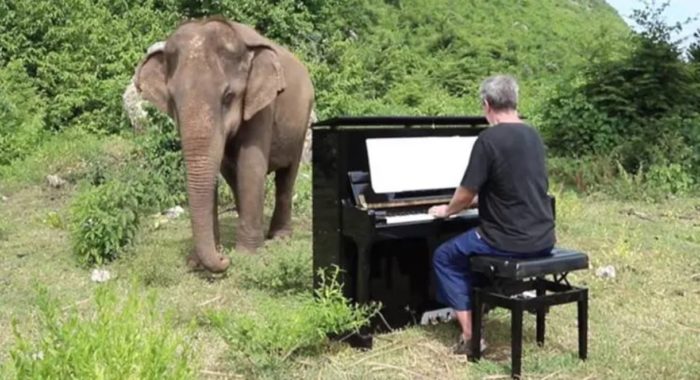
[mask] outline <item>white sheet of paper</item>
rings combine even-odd
[[[451,188],[455,188],[459,185],[467,167],[472,148],[477,138],[476,136],[453,136],[449,137],[411,137],[366,139],[372,189],[376,193],[384,193]]]

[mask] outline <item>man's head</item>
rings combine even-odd
[[[498,115],[503,114],[515,114],[517,110],[518,96],[518,85],[516,81],[513,77],[506,75],[495,75],[484,80],[481,86],[480,91],[481,102],[488,120],[491,124],[497,123],[499,118]]]

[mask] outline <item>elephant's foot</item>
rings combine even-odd
[[[205,265],[196,253],[191,253],[187,258],[187,265],[191,270],[196,271],[200,271],[207,270],[213,273],[220,273],[226,271],[230,264],[230,259],[223,255],[218,254],[218,260],[214,261],[213,265]]]
[[[281,240],[284,239],[291,237],[292,233],[292,228],[290,227],[285,227],[285,228],[270,230],[267,235],[267,239]]]

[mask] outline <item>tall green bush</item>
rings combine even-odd
[[[695,74],[692,64],[683,60],[679,42],[671,40],[671,36],[681,25],[667,25],[661,16],[667,4],[657,7],[652,3],[645,8],[634,12],[633,17],[641,29],[631,34],[632,48],[619,59],[603,60],[587,65],[578,79],[564,84],[552,95],[540,114],[543,133],[553,154],[577,157],[592,155],[607,155],[614,161],[620,162],[627,173],[640,174],[658,188],[674,193],[684,192],[700,179],[700,155],[697,147],[700,124],[697,111],[700,104],[700,77]]]
[[[43,122],[45,107],[42,100],[38,95],[28,76],[24,70],[21,61],[13,61],[8,63],[3,67],[0,61],[0,166],[7,165],[13,161],[20,159],[31,153],[42,138]]]
[[[184,203],[186,199],[184,166],[177,131],[172,122],[163,115],[155,113],[149,108],[151,114],[144,132],[137,137],[135,146],[126,163],[111,169],[120,171],[113,173],[98,173],[97,177],[87,178],[94,186],[87,186],[77,195],[70,208],[73,251],[83,264],[98,264],[115,259],[125,252],[135,240],[142,219],[145,215]]]

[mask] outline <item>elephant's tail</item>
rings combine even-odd
[[[311,125],[317,121],[318,121],[314,107],[312,106],[310,111],[306,133],[304,143],[301,160],[304,163],[310,163],[312,158],[312,136]]]

